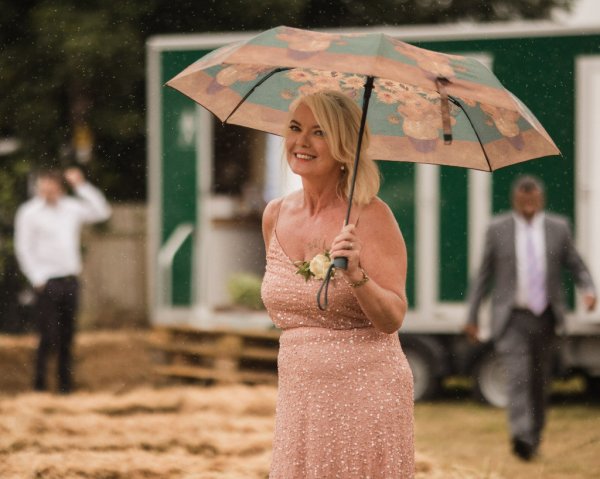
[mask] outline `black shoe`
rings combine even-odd
[[[525,461],[530,461],[535,455],[535,447],[524,441],[519,439],[513,439],[513,453],[521,459]]]

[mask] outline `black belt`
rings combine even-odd
[[[517,307],[515,307],[511,309],[514,312],[529,313],[533,314],[531,310],[527,308]]]
[[[527,313],[536,316],[536,314],[531,311],[531,310],[527,308],[517,307],[513,307],[512,310],[513,312],[522,313]],[[549,303],[546,309],[538,316],[542,316],[545,314],[551,309],[551,305]]]
[[[77,276],[73,275],[66,275],[68,276],[55,277],[49,278],[48,281],[69,281],[76,280],[77,278]]]

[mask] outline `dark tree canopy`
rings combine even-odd
[[[145,83],[145,41],[149,36],[159,34],[240,31],[258,31],[281,25],[305,28],[388,25],[426,24],[469,20],[479,22],[498,20],[548,18],[554,8],[569,9],[572,0],[213,0],[127,0],[116,2],[100,0],[0,0],[0,179],[0,318],[7,316],[23,278],[18,274],[12,251],[12,231],[15,208],[26,198],[28,173],[39,166],[63,166],[75,162],[83,164],[88,175],[104,189],[110,201],[144,201],[146,193]],[[6,139],[18,140],[20,148],[11,152]]]
[[[572,0],[361,0],[127,0],[123,2],[60,0],[2,0],[0,11],[0,92],[0,137],[15,137],[21,142],[21,150],[8,156],[0,156],[0,222],[10,224],[16,201],[24,196],[23,178],[34,166],[77,161],[84,162],[89,174],[103,185],[112,200],[145,200],[145,41],[150,35],[189,32],[263,30],[281,24],[305,28],[436,23],[464,20],[483,21],[515,19],[547,18],[555,8],[569,9]]]

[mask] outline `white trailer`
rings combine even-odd
[[[381,193],[396,215],[406,240],[409,253],[408,291],[411,307],[401,331],[402,342],[415,376],[415,398],[433,397],[444,378],[454,375],[472,375],[478,395],[499,407],[505,403],[502,371],[488,343],[475,348],[467,343],[461,333],[466,318],[468,281],[478,267],[486,228],[492,214],[508,208],[508,188],[514,176],[526,172],[541,176],[547,184],[549,209],[570,216],[575,225],[577,246],[600,284],[600,216],[600,78],[600,27],[575,30],[548,23],[469,25],[406,28],[367,28],[359,31],[381,31],[408,42],[444,52],[468,54],[486,62],[506,86],[529,105],[559,145],[564,157],[537,160],[491,174],[433,166],[380,162],[385,180]],[[187,325],[200,328],[227,326],[243,328],[268,328],[271,324],[265,312],[231,308],[227,286],[230,276],[242,272],[262,276],[264,269],[264,249],[259,218],[265,201],[298,186],[282,163],[278,138],[234,127],[224,128],[206,111],[178,93],[162,86],[167,80],[208,51],[228,43],[250,37],[252,33],[158,36],[147,43],[148,77],[149,246],[148,250],[151,321],[156,325]],[[586,313],[569,286],[572,308],[567,318],[567,333],[562,343],[557,374],[583,374],[593,389],[600,390],[600,312]]]

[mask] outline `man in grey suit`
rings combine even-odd
[[[561,279],[562,267],[566,268],[571,272],[578,287],[582,288],[584,304],[589,311],[595,308],[596,292],[589,272],[575,248],[568,221],[564,217],[544,212],[545,197],[543,184],[536,177],[524,176],[517,179],[512,188],[512,212],[495,217],[488,229],[481,267],[471,287],[469,314],[465,332],[472,341],[478,341],[478,313],[481,302],[490,292],[492,297],[491,331],[495,349],[503,362],[507,373],[509,402],[508,415],[512,439],[513,452],[523,460],[529,460],[536,454],[544,425],[548,388],[551,379],[556,333],[564,330],[565,299]]]

